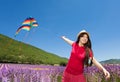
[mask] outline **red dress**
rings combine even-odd
[[[73,43],[72,45],[72,49],[70,58],[67,65],[62,77],[62,82],[86,82],[86,80],[83,73],[84,67],[85,52],[85,47],[82,47],[77,44],[78,43]],[[91,50],[90,54],[91,58],[93,56],[92,52]]]

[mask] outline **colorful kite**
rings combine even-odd
[[[26,19],[22,24],[22,26],[20,26],[17,30],[15,34],[15,36],[22,30],[30,31],[32,27],[33,28],[38,26],[38,24],[34,18],[30,17]]]

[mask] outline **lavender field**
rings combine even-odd
[[[0,82],[61,82],[61,76],[63,72],[65,67],[59,66],[42,65],[36,65],[20,64],[0,64]],[[88,82],[120,82],[120,65],[113,64],[111,65],[104,65],[104,66],[110,73],[111,74],[111,78],[108,80],[105,79],[103,73],[95,67],[94,66],[86,68],[85,69],[85,74],[87,81]]]
[[[102,71],[98,70],[99,69],[94,66],[86,68],[85,69],[85,73],[87,80],[87,82],[120,82],[120,65],[118,64],[105,64],[107,65],[102,65],[110,72],[111,78],[108,80],[106,80],[104,75]]]

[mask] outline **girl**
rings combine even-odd
[[[63,74],[62,78],[62,82],[86,82],[86,80],[83,73],[84,67],[84,65],[89,66],[93,65],[92,64],[92,63],[96,65],[100,70],[102,70],[106,78],[106,79],[110,78],[110,74],[98,61],[94,58],[91,46],[91,42],[90,38],[89,33],[84,30],[83,30],[78,33],[76,42],[73,41],[69,39],[64,36],[62,36],[62,39],[72,46],[72,50],[71,53],[70,58],[66,67]]]

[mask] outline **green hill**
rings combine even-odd
[[[99,63],[106,64],[120,64],[120,59],[110,59],[108,60],[102,61]]]
[[[67,62],[67,58],[60,57],[54,54],[50,53],[38,48],[28,44],[22,43],[24,42],[17,41],[7,36],[0,34],[0,62],[3,63],[21,63],[36,64],[52,64],[50,65],[56,64],[65,65]]]

